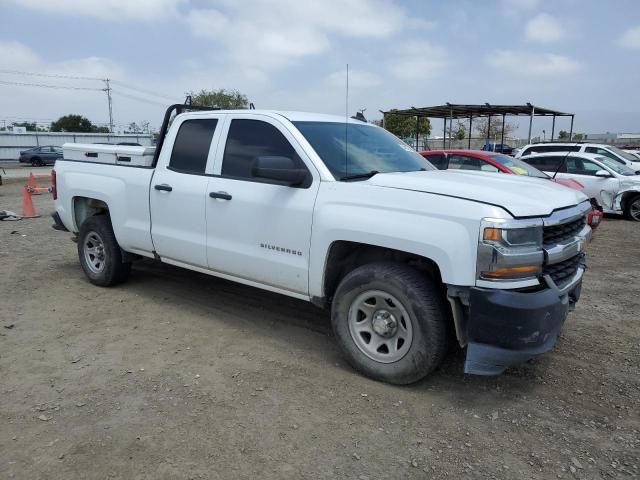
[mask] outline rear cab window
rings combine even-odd
[[[190,119],[184,121],[180,126],[174,143],[168,167],[169,169],[180,173],[197,174],[205,174],[206,167],[212,140],[218,121],[217,119]]]

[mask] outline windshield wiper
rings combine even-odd
[[[346,176],[339,178],[340,181],[345,181],[361,179],[368,179],[379,173],[379,171],[375,170],[373,170],[366,173],[355,174]]]

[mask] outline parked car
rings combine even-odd
[[[499,153],[502,153],[506,155],[513,155],[513,147],[506,144],[497,144],[485,143],[482,148],[483,151],[491,151]]]
[[[491,376],[553,348],[570,308],[579,298],[585,263],[583,245],[592,234],[585,217],[590,209],[589,199],[580,192],[547,182],[514,175],[487,175],[481,172],[439,171],[399,139],[380,127],[343,117],[308,113],[243,110],[218,111],[174,105],[167,111],[153,156],[144,147],[65,145],[65,157],[56,164],[53,187],[56,228],[70,230],[77,239],[79,262],[90,282],[104,287],[125,281],[136,258],[144,257],[290,296],[330,309],[335,337],[350,365],[372,378],[398,384],[412,383],[429,374],[444,358],[451,331],[466,350],[465,372]],[[132,168],[117,164],[117,156],[128,155]]]
[[[636,161],[640,162],[640,150],[632,149],[625,149],[624,151],[637,158],[638,160]]]
[[[549,142],[545,143],[539,143],[526,145],[516,156],[518,158],[535,154],[554,152],[570,152],[591,153],[607,157],[622,165],[626,166],[636,172],[640,172],[640,161],[634,156],[615,146],[605,144],[583,143],[570,143]]]
[[[556,178],[571,179],[578,181],[584,186],[585,193],[591,198],[595,198],[605,213],[623,214],[631,220],[640,221],[640,176],[627,167],[608,157],[595,154],[581,153],[543,153],[520,158],[525,162],[551,175],[555,174]]]
[[[20,152],[19,163],[29,163],[33,166],[53,165],[59,159],[63,157],[63,151],[61,147],[57,146],[40,146],[25,150]]]
[[[521,175],[553,181],[567,187],[582,191],[584,190],[583,185],[573,179],[553,178],[532,166],[518,159],[499,153],[471,150],[439,150],[435,151],[424,151],[419,153],[439,169],[451,169],[474,170]],[[588,223],[594,230],[602,223],[603,216],[601,208],[592,202],[593,207],[588,216]]]

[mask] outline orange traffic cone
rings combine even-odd
[[[26,184],[23,188],[23,197],[21,217],[25,218],[33,218],[38,217],[35,210],[29,189]]]
[[[28,178],[27,185],[28,187],[33,188],[37,188],[37,186],[34,174],[31,172]]]

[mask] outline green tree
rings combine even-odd
[[[465,124],[461,120],[457,120],[455,125],[452,126],[451,131],[451,138],[458,140],[462,140],[466,137],[467,133]],[[445,131],[445,135],[448,139],[449,135],[449,128],[448,123]]]
[[[382,126],[388,131],[401,138],[415,137],[416,133],[416,127],[418,124],[418,132],[420,136],[428,136],[431,132],[431,127],[429,119],[424,117],[420,118],[417,124],[417,118],[413,116],[399,115],[391,113],[397,110],[393,109],[385,115],[383,120],[374,122],[378,125]]]
[[[564,130],[560,130],[558,135],[558,139],[564,140],[569,138],[569,136],[568,132]]]
[[[573,135],[573,141],[582,141],[584,139],[584,135],[580,133],[576,133],[574,134]]]
[[[61,117],[52,123],[50,130],[53,132],[82,132],[87,133],[96,131],[96,128],[89,119],[80,115],[70,114]]]
[[[197,93],[193,92],[188,93],[192,99],[192,104],[199,106],[207,106],[218,107],[224,109],[248,109],[249,103],[247,96],[239,91],[234,89],[230,90],[223,89],[213,90],[204,90],[204,89]]]
[[[473,124],[474,128],[481,138],[500,139],[502,134],[503,122],[501,118],[492,116],[490,126],[489,125],[488,117],[484,117],[482,118],[474,119]],[[504,134],[505,138],[510,134],[515,131],[517,127],[515,124],[508,122],[504,122]]]

